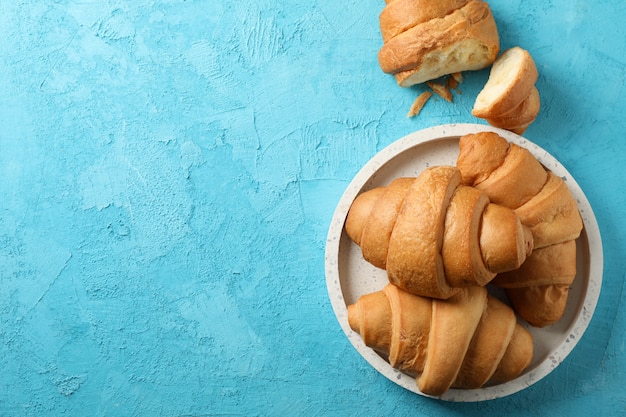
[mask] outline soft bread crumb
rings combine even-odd
[[[463,82],[463,77],[462,72],[456,72],[451,74],[451,77],[459,84]]]
[[[410,118],[418,115],[421,111],[423,107],[432,95],[433,94],[429,91],[425,91],[419,95],[414,102],[411,107],[407,115]]]
[[[446,85],[433,82],[434,81],[430,81],[426,83],[435,93],[449,102],[452,102],[452,94],[447,84]]]

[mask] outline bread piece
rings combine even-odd
[[[458,85],[458,82],[454,77],[450,76],[446,78],[446,86],[449,90],[452,89],[452,90],[457,89]],[[459,92],[458,90],[457,93]]]
[[[434,92],[442,98],[449,102],[452,102],[452,94],[450,90],[450,88],[448,84],[443,84],[437,83],[433,81],[428,81],[427,84],[433,91]]]
[[[411,106],[409,112],[407,113],[407,117],[413,117],[418,115],[421,111],[423,107],[430,98],[432,96],[432,92],[428,91],[424,91],[417,97]]]
[[[453,11],[462,7],[470,1],[468,0],[395,0],[388,3],[379,16],[380,29],[383,40],[385,42],[403,32],[419,24],[424,23],[436,18],[441,18]]]
[[[477,97],[472,112],[474,116],[482,118],[496,118],[512,110],[529,97],[538,77],[538,72],[534,61],[528,51],[518,47],[513,47],[503,52],[494,62],[487,82]]]
[[[477,0],[471,0],[463,7],[441,18],[436,18],[408,29],[384,43],[378,54],[380,67],[385,73],[394,74],[399,85],[406,87],[434,79],[447,74],[469,70],[483,69],[493,63],[499,51],[499,39],[495,22],[487,3]]]

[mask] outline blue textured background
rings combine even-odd
[[[479,121],[469,114],[489,71],[467,73],[453,104],[433,98],[418,118],[408,119],[405,114],[422,87],[402,89],[378,68],[376,55],[381,43],[377,18],[384,1],[246,1],[10,1],[0,2],[0,416],[268,416],[380,416],[501,415],[522,416],[625,415],[626,323],[624,279],[626,244],[624,219],[626,31],[624,1],[490,1],[505,49],[516,44],[530,51],[537,62],[543,109],[526,136],[556,156],[579,182],[595,210],[603,238],[605,266],[604,283],[596,313],[583,339],[561,367],[531,388],[507,398],[476,404],[452,404],[427,399],[402,389],[375,372],[350,345],[340,329],[328,301],[324,273],[324,243],[334,207],[351,178],[378,150],[412,131],[442,123]]]

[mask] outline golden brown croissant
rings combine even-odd
[[[390,282],[413,294],[443,299],[451,297],[461,288],[474,285],[485,286],[497,273],[517,269],[532,250],[533,244],[531,231],[522,224],[513,210],[490,202],[484,193],[472,187],[461,185],[461,173],[455,166],[437,166],[426,169],[417,178],[398,178],[385,187],[376,188],[360,194],[352,204],[346,220],[346,233],[361,248],[364,259],[374,265],[386,270]]]
[[[494,132],[481,132],[460,137],[460,150],[456,165],[462,174],[464,184],[476,187],[486,193],[492,201],[513,209],[523,224],[532,231],[534,246],[533,252],[519,270],[503,273],[494,279],[493,283],[505,289],[513,306],[521,317],[534,326],[541,327],[554,323],[562,317],[567,300],[569,288],[576,274],[576,248],[575,241],[580,235],[583,225],[576,201],[563,179],[549,171],[525,148],[511,143]]]
[[[416,377],[419,390],[427,395],[440,396],[450,388],[470,389],[479,388],[490,382],[495,383],[506,382],[515,378],[531,363],[533,355],[533,336],[519,324],[512,309],[488,293],[484,287],[469,287],[461,290],[448,300],[438,300],[410,294],[389,283],[382,290],[361,296],[355,304],[348,306],[348,318],[350,327],[361,335],[365,344],[385,356],[393,367]]]

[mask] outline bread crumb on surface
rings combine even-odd
[[[432,95],[431,91],[424,91],[419,95],[413,103],[407,115],[410,118],[418,115],[421,111],[423,107]]]
[[[463,77],[461,72],[457,72],[457,73],[450,74],[448,78],[446,79],[446,83],[449,89],[457,90],[458,86],[463,82]]]
[[[435,93],[449,102],[452,102],[452,94],[447,84],[441,84],[431,81],[427,82],[427,84]]]
[[[412,105],[407,115],[410,118],[418,115],[421,111],[423,107],[433,94],[434,93],[449,102],[453,102],[453,95],[452,90],[455,90],[457,94],[461,94],[461,92],[458,88],[459,84],[464,80],[461,72],[456,73],[450,74],[439,82],[432,80],[425,83],[431,90],[422,92],[416,99]]]

